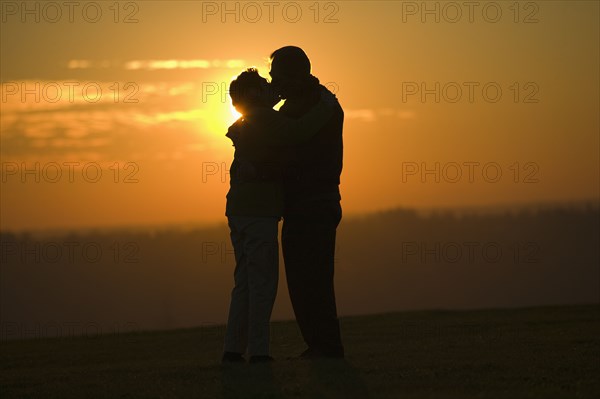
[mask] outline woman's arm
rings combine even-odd
[[[317,104],[301,117],[296,119],[287,117],[280,113],[271,109],[267,109],[254,116],[253,121],[248,121],[248,128],[254,132],[246,137],[258,143],[268,145],[291,145],[298,144],[307,140],[314,136],[327,122],[333,114],[333,109],[337,104],[337,100],[333,94],[326,90],[322,90],[320,99]]]

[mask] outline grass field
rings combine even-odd
[[[315,361],[286,359],[301,352],[304,348],[294,321],[273,323],[272,354],[278,360],[271,365],[243,365],[222,367],[219,362],[224,327],[202,328],[83,337],[36,339],[1,342],[0,398],[244,398],[559,398],[598,398],[600,392],[600,305],[550,307],[464,311],[420,311],[342,318],[342,326],[347,355],[346,361],[327,360]]]

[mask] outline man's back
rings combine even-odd
[[[282,246],[289,292],[295,315],[303,337],[309,348],[302,356],[344,357],[344,349],[342,344],[334,291],[334,258],[336,235],[336,230],[342,216],[339,187],[342,168],[343,146],[342,134],[344,113],[339,103],[335,106],[333,114],[317,134],[305,143],[290,150],[290,160],[284,179],[284,221],[282,231]],[[317,84],[301,98],[293,100],[288,99],[279,111],[291,117],[301,117],[315,103],[315,93],[323,87]]]
[[[343,128],[344,112],[339,103],[335,106],[333,114],[325,125],[316,135],[306,142],[286,150],[286,155],[289,159],[285,181],[286,195],[286,201],[318,199],[340,200],[339,186],[343,163]],[[287,100],[280,110],[284,115],[296,118],[300,117],[310,110],[318,100],[319,93],[324,87],[318,84],[313,87],[301,98]]]

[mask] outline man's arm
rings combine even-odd
[[[319,102],[308,112],[301,117],[296,119],[285,116],[279,112],[269,109],[255,115],[254,120],[250,122],[248,127],[253,130],[250,140],[256,140],[256,142],[267,145],[292,145],[301,143],[311,138],[326,124],[333,114],[333,108],[337,104],[337,100],[333,94],[323,90]]]

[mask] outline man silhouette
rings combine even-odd
[[[301,358],[333,357],[341,358],[345,355],[341,339],[334,290],[334,258],[336,230],[342,216],[339,187],[342,168],[343,145],[342,136],[344,112],[337,102],[332,116],[314,137],[302,144],[287,148],[288,165],[284,174],[284,220],[282,230],[282,247],[289,293],[298,325],[308,349],[301,354]],[[310,60],[301,48],[287,46],[272,52],[270,73],[274,90],[286,101],[279,111],[289,117],[300,118],[319,102],[319,93],[324,88],[312,74]]]

